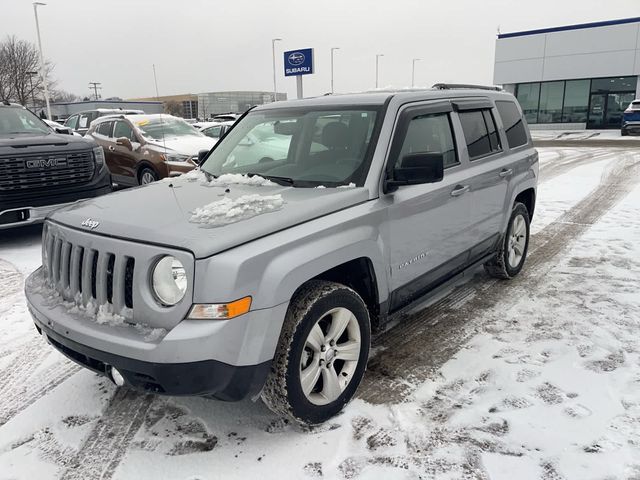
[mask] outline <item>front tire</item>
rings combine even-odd
[[[503,237],[495,257],[488,261],[484,266],[486,272],[491,276],[502,279],[509,279],[515,277],[522,269],[525,262],[528,250],[530,231],[530,222],[528,210],[524,204],[518,202],[514,204],[509,221],[506,233]]]
[[[265,404],[274,412],[302,424],[312,425],[321,423],[336,415],[353,396],[364,375],[369,352],[371,334],[369,314],[364,301],[353,289],[337,283],[315,280],[307,283],[296,292],[287,312],[278,346],[267,381],[261,395]]]
[[[154,170],[148,167],[145,167],[140,171],[139,176],[139,185],[145,185],[154,182],[158,180],[158,176]]]

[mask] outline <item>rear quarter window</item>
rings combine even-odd
[[[528,143],[528,139],[523,119],[515,102],[507,101],[496,101],[496,106],[502,120],[506,135],[509,147],[514,148],[524,145]]]

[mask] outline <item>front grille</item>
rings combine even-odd
[[[129,317],[131,312],[127,313],[126,309],[133,309],[133,281],[135,261],[132,257],[99,250],[86,246],[71,243],[51,229],[45,228],[43,241],[45,250],[45,276],[50,285],[54,288],[67,300],[86,306],[90,303],[98,306],[108,305],[114,313]]]
[[[95,167],[92,151],[74,153],[62,153],[38,155],[19,155],[0,158],[0,192],[11,194],[29,193],[34,190],[46,188],[55,188],[86,183],[93,178]]]

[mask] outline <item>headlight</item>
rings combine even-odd
[[[157,262],[153,270],[152,277],[152,288],[158,300],[162,305],[169,306],[173,306],[183,299],[187,289],[187,276],[185,268],[179,260],[171,256],[165,256]]]
[[[93,152],[96,164],[98,168],[98,171],[101,171],[105,164],[105,156],[103,148],[104,147],[98,146],[94,148],[93,147]]]
[[[165,157],[166,161],[171,162],[184,162],[188,161],[191,157],[189,155],[173,154],[165,154]]]

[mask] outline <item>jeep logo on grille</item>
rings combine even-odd
[[[58,166],[62,166],[66,165],[66,157],[50,157],[48,158],[44,158],[28,160],[26,162],[26,168],[49,168]]]
[[[86,218],[81,224],[82,227],[86,227],[90,229],[90,230],[94,230],[96,228],[100,225],[100,221],[93,220],[90,218]]]

